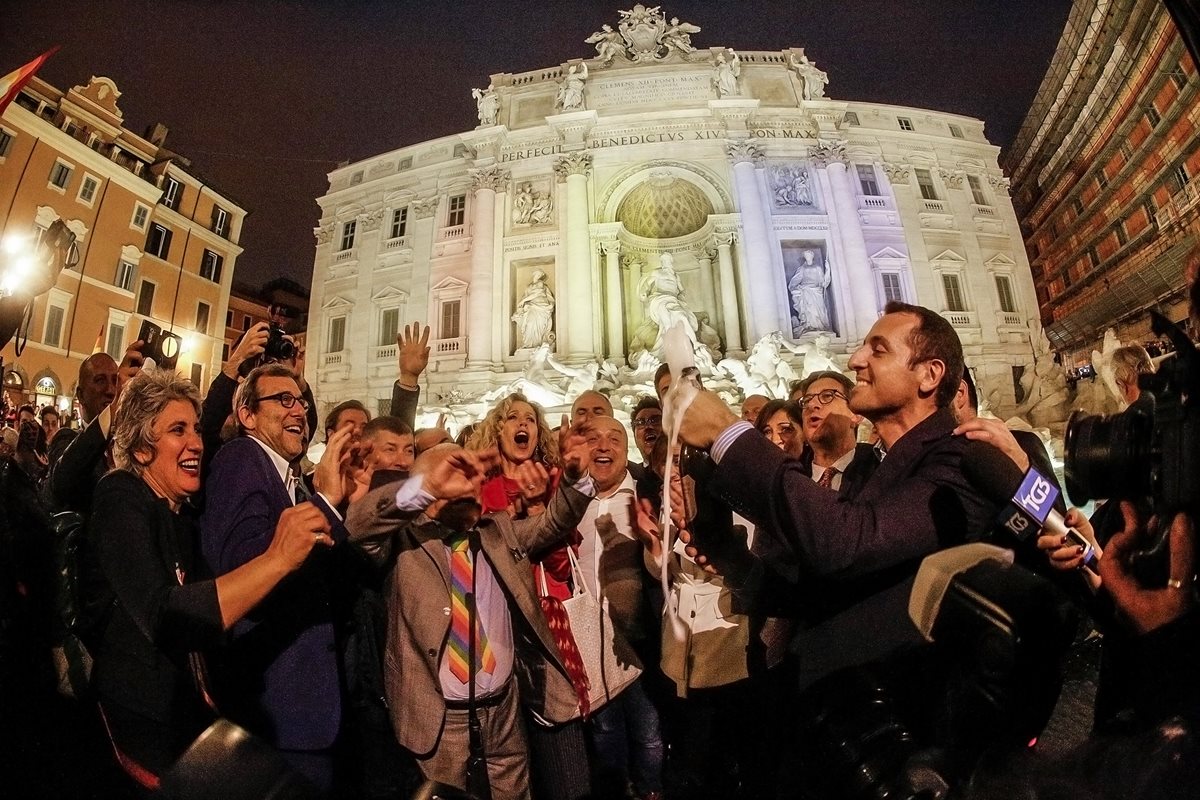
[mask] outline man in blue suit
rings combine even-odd
[[[330,601],[330,552],[322,547],[297,571],[282,581],[257,609],[234,627],[220,697],[222,712],[273,744],[300,770],[321,786],[328,786],[331,774],[331,751],[340,730],[341,693]],[[215,575],[226,574],[267,550],[281,512],[293,505],[311,501],[324,513],[335,544],[344,541],[346,533],[336,508],[345,494],[338,464],[352,434],[349,426],[331,436],[315,475],[315,493],[310,496],[294,467],[308,442],[305,401],[293,372],[286,366],[274,364],[256,368],[237,389],[233,407],[241,435],[223,446],[214,458],[206,487],[206,503],[201,525],[203,555]]]

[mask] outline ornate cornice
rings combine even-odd
[[[760,147],[747,140],[735,140],[727,142],[727,156],[734,165],[745,162],[751,163],[757,166],[763,161],[764,155]]]
[[[843,141],[828,141],[826,142],[819,142],[810,149],[809,155],[811,160],[820,168],[825,168],[835,163],[848,164],[849,160],[846,150],[847,143]]]
[[[592,157],[590,153],[582,152],[572,152],[560,156],[555,160],[554,171],[559,180],[564,180],[573,175],[588,175],[592,168]]]
[[[910,166],[906,164],[887,162],[882,162],[882,167],[891,184],[907,183],[910,175]]]
[[[992,175],[988,176],[989,183],[998,191],[1007,191],[1011,184],[1011,180],[1007,177],[1002,175]]]
[[[483,188],[497,192],[506,190],[510,179],[510,172],[496,165],[492,165],[474,169],[467,170],[471,179],[472,191],[477,192]]]
[[[324,244],[330,242],[333,235],[334,227],[333,223],[312,229],[318,244]]]
[[[619,255],[621,251],[621,241],[614,239],[609,240],[602,240],[598,242],[598,245],[601,253],[606,256],[613,255]]]

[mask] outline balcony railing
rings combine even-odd
[[[944,214],[948,213],[948,205],[945,201],[937,200],[922,199],[922,209],[926,212]]]
[[[384,245],[384,249],[395,249],[407,247],[407,236],[402,236],[387,241]]]
[[[1007,326],[1023,326],[1023,321],[1019,313],[1003,312],[999,312],[1000,324]]]
[[[974,312],[945,311],[941,314],[955,327],[975,327],[976,325]]]
[[[374,361],[387,361],[394,360],[397,356],[397,344],[390,344],[376,347],[374,353]]]
[[[979,216],[996,217],[996,210],[991,206],[976,204],[972,205],[975,216]]]
[[[434,340],[431,344],[431,349],[434,354],[443,356],[460,354],[465,351],[465,337],[457,337],[459,338]]]
[[[451,226],[443,229],[442,236],[443,239],[449,239],[460,238],[464,236],[466,231],[465,223],[464,225]]]
[[[334,259],[333,259],[335,263],[340,262],[347,260],[351,258],[353,254],[353,249],[348,249],[335,254]]]
[[[1187,184],[1156,212],[1155,220],[1160,228],[1164,227],[1174,221],[1200,201],[1200,181],[1193,180]]]
[[[324,365],[328,366],[341,365],[343,357],[343,352],[337,352],[335,353],[327,353],[324,358]]]
[[[874,208],[883,209],[887,208],[887,204],[885,198],[872,196],[864,196],[862,199],[862,206],[865,208]]]

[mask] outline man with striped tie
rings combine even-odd
[[[564,425],[561,443],[563,475],[545,513],[519,521],[504,512],[480,515],[479,494],[484,475],[498,457],[496,450],[471,452],[447,442],[420,454],[409,479],[375,489],[349,508],[347,522],[350,539],[379,564],[393,564],[388,592],[388,630],[385,663],[386,691],[394,729],[401,744],[415,755],[425,778],[465,789],[469,748],[468,719],[473,677],[474,704],[480,723],[493,800],[529,798],[527,751],[518,704],[523,704],[546,725],[564,724],[579,715],[578,697],[539,602],[527,556],[575,530],[596,490],[588,471],[590,446],[582,428]],[[471,598],[476,609],[474,633],[475,670],[471,671]]]

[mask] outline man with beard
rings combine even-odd
[[[501,457],[495,448],[471,452],[452,444],[437,445],[419,456],[408,480],[375,489],[351,507],[347,524],[351,539],[379,564],[394,562],[389,586],[386,685],[393,727],[401,744],[416,756],[422,773],[429,779],[465,789],[469,754],[468,705],[473,686],[487,760],[487,775],[494,800],[529,797],[527,746],[518,708],[520,702],[553,725],[578,717],[578,697],[539,604],[532,573],[525,562],[528,551],[543,550],[575,529],[596,489],[588,470],[590,446],[582,429],[564,431],[563,476],[544,513],[517,521],[508,512],[480,513],[482,479]],[[473,595],[478,616],[472,632],[466,606],[466,593]],[[472,637],[475,643],[475,663],[468,658]]]
[[[863,418],[849,409],[848,401],[854,384],[844,374],[832,371],[820,371],[808,375],[800,382],[797,393],[802,410],[805,437],[811,449],[812,478],[819,485],[852,495],[871,474],[878,463],[872,445],[856,443],[857,426]]]

